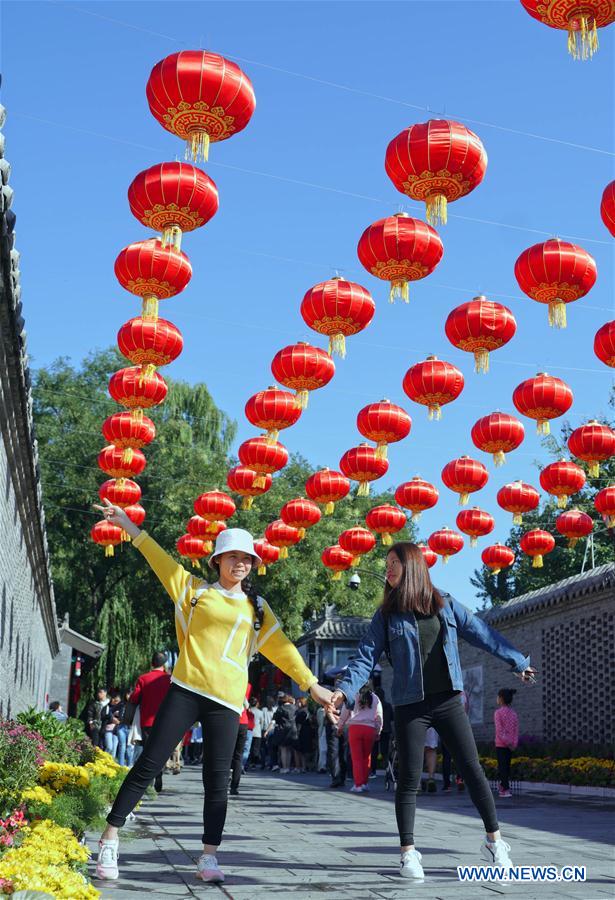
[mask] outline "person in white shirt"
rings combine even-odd
[[[252,742],[249,757],[246,764],[246,769],[250,767],[250,764],[254,765],[260,760],[261,746],[263,730],[263,718],[264,720],[263,710],[260,709],[258,701],[256,697],[251,697],[249,703],[250,711],[253,716]]]

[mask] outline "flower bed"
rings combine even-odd
[[[94,748],[84,734],[82,724],[74,720],[59,722],[51,715],[31,711],[18,717],[18,721],[0,720],[0,895],[22,890],[39,890],[59,899],[92,900],[100,894],[88,881],[86,866],[90,851],[78,841],[87,828],[102,821],[105,809],[112,801],[127,771],[118,765],[109,754]]]
[[[598,759],[591,757],[581,757],[570,759],[556,759],[521,756],[517,757],[513,756],[511,766],[511,779],[517,780],[588,786],[611,787],[615,786],[615,762],[611,759]],[[481,757],[481,761],[488,779],[497,779],[497,760],[490,757]]]

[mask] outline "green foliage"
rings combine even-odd
[[[83,760],[84,745],[91,747],[91,743],[85,736],[83,723],[79,720],[70,718],[63,722],[59,720],[49,712],[39,712],[32,706],[30,709],[17,715],[16,721],[39,733],[44,740],[47,748],[46,759],[53,762],[59,762],[77,765],[89,760]]]
[[[41,735],[11,720],[0,720],[0,818],[8,814],[19,805],[22,791],[36,784],[39,766],[46,755],[46,747]]]
[[[555,529],[555,520],[562,510],[557,507],[556,498],[550,497],[536,510],[524,515],[522,526],[513,526],[506,544],[512,548],[516,555],[515,563],[495,577],[487,567],[475,571],[471,581],[483,603],[484,607],[501,604],[512,598],[581,572],[586,544],[584,540],[577,543],[576,547],[569,549],[567,540]],[[591,516],[594,521],[594,557],[596,567],[615,560],[615,528],[607,529],[601,517],[594,507],[594,499],[597,492],[609,484],[615,483],[615,457],[600,465],[600,474],[598,478],[589,478],[587,464],[574,460],[586,470],[587,480],[585,487],[569,501],[567,509],[577,508]],[[555,537],[556,545],[554,551],[544,557],[543,568],[533,568],[531,559],[520,548],[520,539],[525,532],[537,527],[550,532]],[[553,434],[543,440],[543,446],[555,460],[570,457],[566,442],[573,428],[565,423],[558,438]],[[539,471],[545,465],[536,463],[537,474],[534,483],[538,484]],[[615,389],[610,400],[611,407],[615,407]],[[611,420],[605,423],[615,428],[615,422]],[[591,559],[586,567],[591,566]]]

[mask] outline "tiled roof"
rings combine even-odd
[[[515,618],[528,612],[571,600],[577,597],[611,589],[613,593],[613,599],[615,603],[615,563],[608,563],[601,566],[588,570],[584,573],[570,577],[511,599],[504,604],[495,607],[482,614],[487,621],[492,622]]]
[[[371,620],[364,617],[335,615],[317,620],[312,626],[296,643],[299,646],[314,640],[330,640],[339,639],[360,641],[367,631]]]

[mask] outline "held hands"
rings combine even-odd
[[[517,677],[521,679],[524,683],[529,684],[534,684],[536,681],[536,677],[538,673],[536,669],[532,667],[529,667],[521,672],[514,673]]]
[[[327,709],[331,702],[332,695],[331,691],[315,682],[309,689],[310,695],[315,702]]]
[[[339,710],[346,700],[345,695],[340,690],[335,690],[331,696],[330,702],[326,708],[328,718],[332,724],[337,725],[339,720]]]
[[[140,533],[139,527],[134,524],[122,508],[114,505],[105,497],[104,502],[105,506],[101,506],[96,503],[93,508],[102,512],[105,520],[121,528],[128,533],[131,538],[137,537]]]

